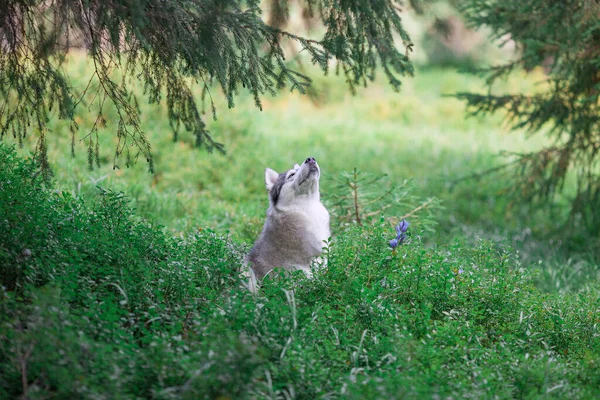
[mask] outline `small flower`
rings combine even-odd
[[[410,224],[407,220],[402,220],[395,228],[397,234],[396,238],[391,240],[389,244],[392,249],[394,249],[405,241],[407,237],[406,232]]]
[[[402,220],[396,227],[396,231],[399,236],[400,234],[401,233],[405,233],[407,230],[410,224],[408,221],[404,220]]]

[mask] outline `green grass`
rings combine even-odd
[[[512,183],[506,176],[486,175],[479,179],[460,180],[499,165],[506,160],[498,155],[502,151],[525,151],[537,149],[548,141],[541,133],[528,138],[525,134],[510,132],[502,123],[502,117],[467,117],[463,103],[449,96],[458,91],[479,91],[484,86],[481,79],[449,69],[426,67],[418,70],[414,78],[405,78],[401,93],[394,93],[380,77],[366,89],[359,89],[356,96],[350,95],[342,78],[334,76],[324,77],[314,70],[307,71],[314,77],[316,94],[311,97],[284,92],[275,98],[263,98],[264,111],[257,110],[251,97],[242,91],[234,109],[228,109],[217,89],[213,94],[217,107],[217,121],[206,118],[214,138],[226,145],[227,155],[209,154],[194,147],[192,138],[182,133],[175,143],[167,120],[166,106],[151,106],[141,101],[142,121],[154,150],[156,175],[148,174],[145,159],[127,169],[124,160],[119,160],[120,170],[112,170],[115,112],[106,111],[107,126],[100,132],[102,167],[88,171],[86,143],[77,142],[75,159],[71,159],[68,126],[54,117],[50,122],[50,154],[58,187],[92,199],[99,193],[97,186],[127,193],[140,216],[165,227],[174,235],[184,235],[200,228],[210,228],[221,233],[229,231],[234,237],[251,244],[260,230],[268,201],[264,187],[264,167],[270,167],[280,171],[309,156],[317,157],[323,171],[322,193],[325,204],[331,207],[338,195],[333,189],[340,175],[355,168],[374,174],[388,173],[387,184],[397,186],[410,179],[416,199],[435,197],[442,200],[445,210],[436,214],[437,234],[424,237],[432,243],[450,242],[455,238],[473,241],[482,238],[510,241],[528,261],[536,262],[541,259],[564,272],[547,276],[570,276],[568,264],[583,265],[568,283],[562,277],[558,287],[580,287],[590,276],[598,277],[597,259],[588,255],[597,253],[598,239],[579,237],[575,243],[583,254],[564,254],[563,248],[574,243],[557,233],[567,211],[568,195],[545,209],[532,208],[525,204],[515,204],[504,192]],[[543,86],[543,73],[536,71],[530,75],[516,75],[499,87],[497,91],[532,92]],[[72,55],[67,66],[80,90],[86,86],[91,70],[84,56]],[[96,115],[96,107],[80,108],[76,119],[82,128],[77,139],[85,137]],[[386,217],[406,214],[410,208],[395,207]],[[32,132],[23,155],[35,147],[36,134]],[[542,283],[549,288],[556,288],[556,281]]]
[[[47,188],[37,179],[30,164],[21,160],[35,144],[34,132],[18,155],[0,145],[0,216],[0,252],[0,398],[234,398],[594,398],[600,385],[600,293],[598,260],[593,252],[564,253],[557,216],[564,212],[559,201],[554,208],[534,210],[524,204],[514,204],[502,192],[509,181],[489,175],[477,180],[456,181],[501,163],[498,152],[535,149],[546,141],[542,135],[530,138],[503,129],[500,118],[466,118],[462,103],[443,95],[466,90],[480,90],[481,80],[446,69],[424,68],[412,79],[406,79],[401,94],[393,93],[380,81],[350,97],[341,78],[315,76],[316,97],[285,93],[264,100],[262,113],[244,93],[231,111],[218,99],[218,120],[209,123],[213,137],[227,146],[226,157],[195,149],[189,136],[173,142],[164,107],[142,106],[144,127],[154,148],[156,175],[149,174],[143,159],[129,169],[112,170],[114,116],[109,111],[101,142],[102,167],[89,172],[85,145],[79,144],[76,159],[70,159],[68,126],[53,118],[50,122],[50,153],[55,181]],[[261,227],[268,202],[264,182],[264,168],[285,169],[309,156],[317,157],[323,172],[321,185],[324,203],[334,212],[339,193],[337,178],[356,167],[365,173],[389,175],[375,191],[397,186],[399,202],[385,211],[386,219],[404,215],[430,196],[443,200],[444,209],[432,208],[431,214],[411,219],[411,241],[392,254],[387,245],[394,233],[388,221],[376,217],[362,226],[336,226],[326,268],[309,281],[299,274],[269,278],[256,298],[244,289],[237,274],[241,261]],[[537,74],[515,77],[498,90],[536,90]],[[68,67],[81,87],[89,70],[85,58],[74,55]],[[77,114],[83,137],[95,116],[93,106]],[[435,232],[424,230],[435,219]]]
[[[144,128],[153,146],[157,173],[151,176],[143,159],[130,169],[112,170],[112,154],[114,150],[114,115],[106,112],[108,124],[101,134],[101,158],[105,164],[100,168],[88,172],[86,145],[78,143],[76,160],[70,160],[68,127],[56,119],[51,119],[51,157],[58,186],[85,195],[97,193],[95,185],[127,192],[141,215],[169,228],[174,232],[189,232],[200,226],[209,226],[221,232],[227,229],[236,230],[250,220],[263,215],[267,202],[263,181],[264,168],[268,166],[280,171],[311,155],[318,159],[323,170],[322,195],[327,202],[332,178],[355,167],[367,172],[389,174],[391,183],[414,179],[422,197],[438,196],[449,200],[446,205],[452,210],[455,199],[449,191],[453,180],[498,164],[497,153],[501,150],[521,150],[535,148],[543,139],[528,141],[521,135],[510,134],[501,128],[500,118],[466,118],[462,102],[444,96],[460,90],[480,90],[481,80],[446,69],[423,69],[413,79],[407,78],[400,94],[392,92],[383,82],[377,82],[352,97],[341,78],[314,76],[317,95],[312,98],[294,93],[282,93],[279,97],[263,99],[264,110],[260,112],[247,94],[242,93],[234,109],[227,109],[218,92],[213,94],[217,102],[218,120],[209,124],[214,138],[226,145],[227,155],[209,154],[192,147],[193,139],[182,134],[180,142],[173,142],[165,107],[142,106]],[[82,128],[79,138],[84,137],[95,118],[95,107],[80,109],[77,119]],[[73,57],[69,69],[82,76],[78,86],[85,87],[84,72],[90,72],[83,57]],[[505,90],[533,90],[533,81],[518,77],[505,85]],[[472,224],[480,215],[459,215],[466,224]],[[34,148],[35,135],[31,135],[29,149]],[[124,169],[124,159],[117,163]],[[245,241],[254,237],[241,235]]]
[[[335,398],[595,398],[600,380],[599,284],[594,284],[575,294],[545,294],[534,286],[534,270],[524,267],[508,247],[484,240],[473,246],[456,243],[431,248],[423,245],[416,234],[393,254],[387,247],[391,228],[383,219],[342,231],[328,250],[328,267],[309,280],[300,273],[270,276],[256,298],[242,286],[237,273],[247,247],[206,229],[182,240],[171,236],[135,216],[123,195],[105,191],[95,204],[43,186],[30,164],[19,160],[12,151],[0,145],[0,230],[11,233],[0,240],[0,398],[49,398]]]

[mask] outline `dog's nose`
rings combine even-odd
[[[314,163],[316,162],[315,158],[311,157],[310,157],[306,159],[305,162],[306,163]]]

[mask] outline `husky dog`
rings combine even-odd
[[[256,279],[262,279],[268,272],[277,267],[282,267],[288,270],[300,269],[310,276],[310,264],[313,258],[318,257],[330,235],[329,220],[329,213],[320,201],[319,185],[320,169],[315,159],[311,157],[306,159],[301,166],[297,164],[292,169],[280,174],[267,167],[265,173],[266,187],[269,193],[270,205],[267,211],[267,217],[262,231],[246,259],[246,263],[251,263],[250,276],[250,289],[256,292]]]

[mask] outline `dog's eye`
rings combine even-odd
[[[290,174],[287,178],[288,180],[292,178],[293,178],[293,177],[295,174],[295,172],[294,172],[290,173]]]

